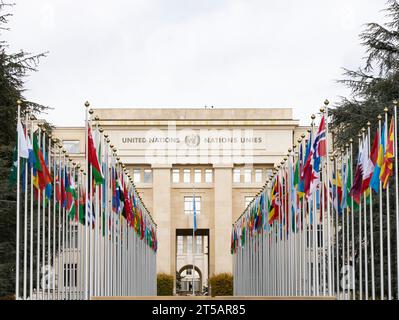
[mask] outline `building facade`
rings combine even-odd
[[[196,291],[200,291],[207,286],[209,276],[225,272],[232,272],[232,257],[230,253],[231,230],[232,225],[263,186],[275,163],[280,162],[289,149],[308,128],[299,126],[299,121],[293,119],[292,109],[243,108],[233,109],[94,109],[93,118],[98,117],[100,121],[93,121],[93,125],[100,125],[108,135],[122,161],[130,171],[136,186],[144,202],[158,225],[158,272],[181,276],[181,281],[178,285],[178,291],[191,291],[193,276]],[[71,157],[77,160],[83,158],[85,147],[85,135],[84,128],[72,128],[60,127],[55,129],[54,135],[60,138]],[[197,230],[193,239],[193,213],[194,201],[197,218]]]

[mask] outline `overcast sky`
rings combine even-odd
[[[29,99],[54,108],[45,118],[57,125],[84,125],[84,103],[87,99],[96,108],[123,107],[201,107],[207,106],[224,107],[293,107],[295,119],[300,119],[302,124],[308,124],[310,115],[316,111],[327,97],[333,103],[341,95],[347,95],[348,91],[334,80],[341,79],[342,67],[357,68],[362,62],[364,50],[360,45],[359,34],[367,22],[384,22],[385,0],[273,0],[80,0],[14,0],[16,4],[9,26],[12,30],[2,35],[9,41],[12,50],[24,50],[35,53],[49,51],[48,57],[41,61],[39,71],[27,79],[25,96]]]

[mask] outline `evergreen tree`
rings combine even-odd
[[[393,100],[399,100],[399,4],[397,0],[388,0],[386,10],[385,8],[387,22],[382,25],[375,23],[368,23],[360,35],[361,43],[365,48],[366,54],[364,65],[355,70],[344,69],[345,79],[338,81],[351,89],[351,96],[347,98],[342,98],[340,102],[330,110],[331,120],[331,129],[334,134],[334,149],[337,150],[349,142],[350,137],[354,140],[354,164],[355,166],[358,152],[357,140],[362,128],[367,128],[367,121],[371,122],[371,133],[373,138],[378,126],[378,114],[384,118],[384,108],[389,107],[389,116],[392,115]],[[379,197],[373,196],[374,245],[376,290],[377,299],[380,295],[380,254],[379,235],[381,227],[379,220]],[[387,223],[385,194],[384,192],[383,211],[383,223],[382,228],[384,235],[384,246],[383,250],[384,258],[385,296],[387,295],[387,276],[388,272],[387,259]],[[395,202],[392,190],[390,196],[391,205],[390,209],[391,233],[391,257],[395,256],[397,243],[396,238],[396,216],[393,207]],[[393,296],[396,297],[396,259],[391,259],[392,277],[392,288]],[[370,272],[371,256],[369,251],[368,255],[369,277],[369,296],[371,297],[371,282]],[[354,248],[356,258],[356,271],[358,274],[359,258],[359,248]],[[355,229],[358,230],[358,222],[359,212],[355,210]],[[355,230],[355,241],[358,244],[358,232]],[[359,289],[358,278],[355,286]],[[368,236],[371,231],[368,226]],[[367,246],[370,250],[370,242]]]
[[[24,91],[24,79],[28,73],[36,71],[37,66],[40,58],[45,56],[45,53],[34,55],[22,51],[15,53],[9,53],[8,43],[0,38],[0,136],[0,296],[9,295],[13,294],[15,289],[15,244],[16,222],[16,189],[8,184],[8,179],[12,162],[13,151],[16,144],[16,125],[17,111],[16,102],[18,99],[23,101],[22,108],[22,112],[29,108],[37,113],[47,108],[36,103],[25,100],[23,95]],[[6,25],[12,15],[8,10],[12,8],[13,4],[6,3],[0,0],[0,37],[2,33],[8,31]]]
[[[331,109],[332,121],[332,129],[336,134],[334,135],[336,147],[344,147],[351,137],[356,141],[357,134],[361,131],[362,127],[366,127],[368,120],[372,123],[373,134],[377,127],[377,117],[380,113],[383,117],[383,109],[386,107],[391,107],[393,100],[399,99],[399,3],[395,0],[388,0],[386,9],[385,10],[388,21],[382,25],[375,23],[368,23],[363,33],[361,33],[360,38],[366,51],[365,64],[356,70],[352,70],[344,69],[344,75],[345,79],[338,81],[351,89],[351,96],[347,98],[343,98],[335,107]]]

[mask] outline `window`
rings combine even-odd
[[[197,254],[201,254],[203,253],[202,240],[202,236],[196,236],[196,249],[195,253]]]
[[[152,181],[152,170],[150,169],[145,169],[144,172],[144,183],[151,183]]]
[[[80,153],[80,141],[76,140],[77,141],[63,141],[63,145],[68,154],[76,154]]]
[[[184,239],[183,236],[178,236],[177,239],[177,254],[183,254],[184,243]]]
[[[173,169],[172,174],[172,179],[173,183],[179,183],[180,181],[180,170],[178,169]]]
[[[193,197],[185,197],[184,200],[184,210],[186,215],[192,215],[193,213]],[[195,197],[195,201],[196,213],[197,215],[200,214],[201,210],[201,197]]]
[[[195,169],[194,179],[195,183],[201,183],[202,181],[202,170],[200,169]]]
[[[318,248],[323,247],[323,226],[319,224],[317,224],[316,232],[317,236],[316,241],[317,239],[317,244]],[[313,225],[307,227],[307,233],[306,231],[307,237],[307,246],[308,248],[312,248],[313,246],[313,241],[314,237],[313,232]]]
[[[240,182],[241,178],[240,180],[241,173],[240,169],[234,169],[233,174],[233,182],[236,183],[240,183],[241,181]]]
[[[263,179],[262,173],[262,169],[256,169],[255,174],[255,179],[256,183],[261,183]]]
[[[184,183],[190,183],[191,170],[189,169],[184,169],[184,175],[183,179]]]
[[[272,169],[268,169],[267,168],[266,173],[267,178],[270,178],[272,176],[273,172],[273,170]]]
[[[247,183],[251,183],[251,179],[252,181],[251,177],[252,171],[251,169],[245,169],[244,174],[244,182]]]
[[[205,182],[208,183],[212,183],[213,181],[213,170],[211,169],[206,169],[205,172]]]
[[[66,263],[68,264],[64,264],[64,282],[66,287],[77,287],[77,264],[75,263],[76,264],[70,263],[72,264]]]
[[[245,199],[245,208],[247,208],[249,204],[253,201],[254,197],[250,196],[246,196]]]
[[[193,241],[193,237],[192,236],[188,236],[187,239],[187,254],[191,254],[192,252]]]
[[[134,169],[133,174],[133,179],[135,183],[139,183],[141,180],[141,170],[139,169]]]

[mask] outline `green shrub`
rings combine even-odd
[[[166,273],[162,273],[157,275],[157,295],[160,296],[173,296],[174,279],[172,275],[164,274]]]
[[[232,274],[228,273],[223,273],[218,275],[212,276],[209,280],[211,287],[211,294],[213,297],[218,296],[233,296],[233,278]]]

